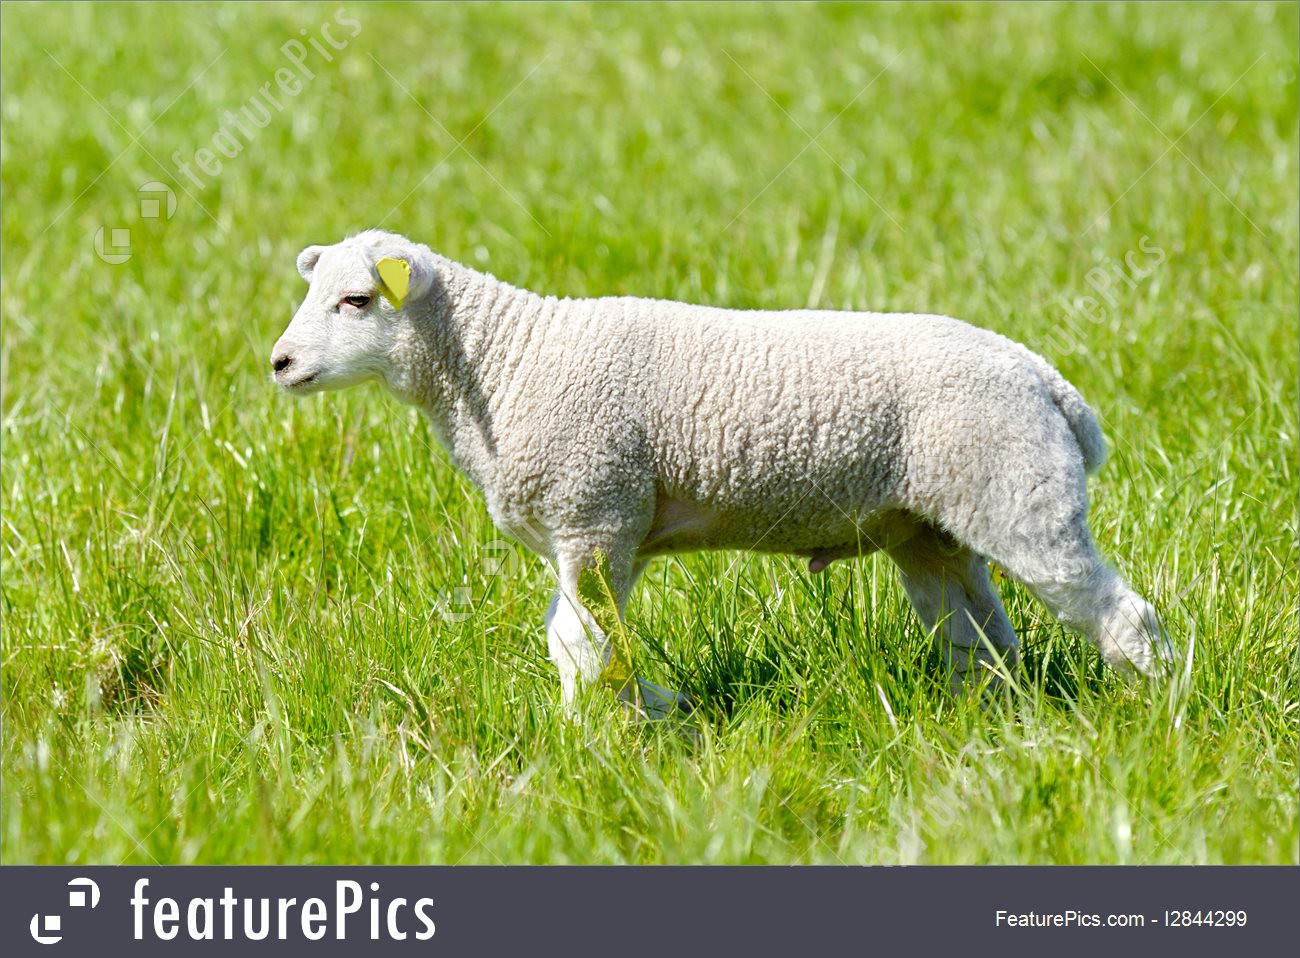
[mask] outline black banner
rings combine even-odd
[[[58,867],[12,866],[0,869],[6,954],[231,954],[251,951],[317,955],[386,954],[553,954],[580,955],[819,954],[834,949],[856,954],[903,949],[919,955],[956,947],[969,954],[995,948],[1000,955],[1144,955],[1175,948],[1179,956],[1276,953],[1296,937],[1290,921],[1300,904],[1300,869],[1270,867],[904,868],[743,867]]]

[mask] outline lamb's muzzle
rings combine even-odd
[[[1168,649],[1154,612],[1097,553],[1087,525],[1086,473],[1100,466],[1106,449],[1095,417],[1079,394],[1046,360],[1002,336],[943,316],[815,311],[738,311],[636,298],[559,300],[512,287],[393,234],[370,230],[333,246],[304,249],[297,264],[311,288],[271,356],[277,383],[299,393],[376,379],[427,415],[454,462],[481,488],[494,523],[552,562],[560,583],[547,615],[548,642],[568,705],[582,682],[595,680],[609,657],[608,642],[577,600],[577,574],[603,551],[621,604],[652,556],[699,549],[733,548],[801,554],[815,573],[834,560],[881,550],[898,565],[908,597],[950,664],[954,689],[1015,661],[1017,638],[989,576],[989,560],[1023,583],[1068,624],[1082,631],[1114,666],[1152,673]],[[381,257],[410,266],[410,290],[393,305],[373,278]],[[659,710],[672,710],[678,699],[658,689]]]

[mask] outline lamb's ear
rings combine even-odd
[[[406,302],[417,300],[428,294],[436,278],[436,271],[433,254],[429,248],[421,244],[407,243],[390,250],[385,250],[383,255],[404,262],[410,269],[408,290],[404,298]]]
[[[421,244],[410,244],[403,251],[404,257],[411,268],[411,286],[408,298],[414,300],[422,298],[428,294],[434,283],[436,272],[433,254],[429,248]]]
[[[321,255],[326,248],[322,246],[315,245],[305,248],[299,255],[296,263],[298,271],[303,278],[310,283],[314,269]]]

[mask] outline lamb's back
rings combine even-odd
[[[598,302],[604,353],[621,347],[637,356],[627,381],[610,387],[635,394],[660,485],[671,495],[699,501],[746,500],[769,502],[789,489],[792,478],[807,478],[832,495],[874,486],[886,497],[918,403],[960,401],[971,383],[1024,376],[1016,345],[998,335],[944,316],[803,310],[745,311],[622,297]]]

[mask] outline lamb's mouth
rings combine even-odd
[[[281,383],[283,388],[289,391],[297,391],[309,386],[315,382],[319,377],[319,372],[313,372],[290,383]]]

